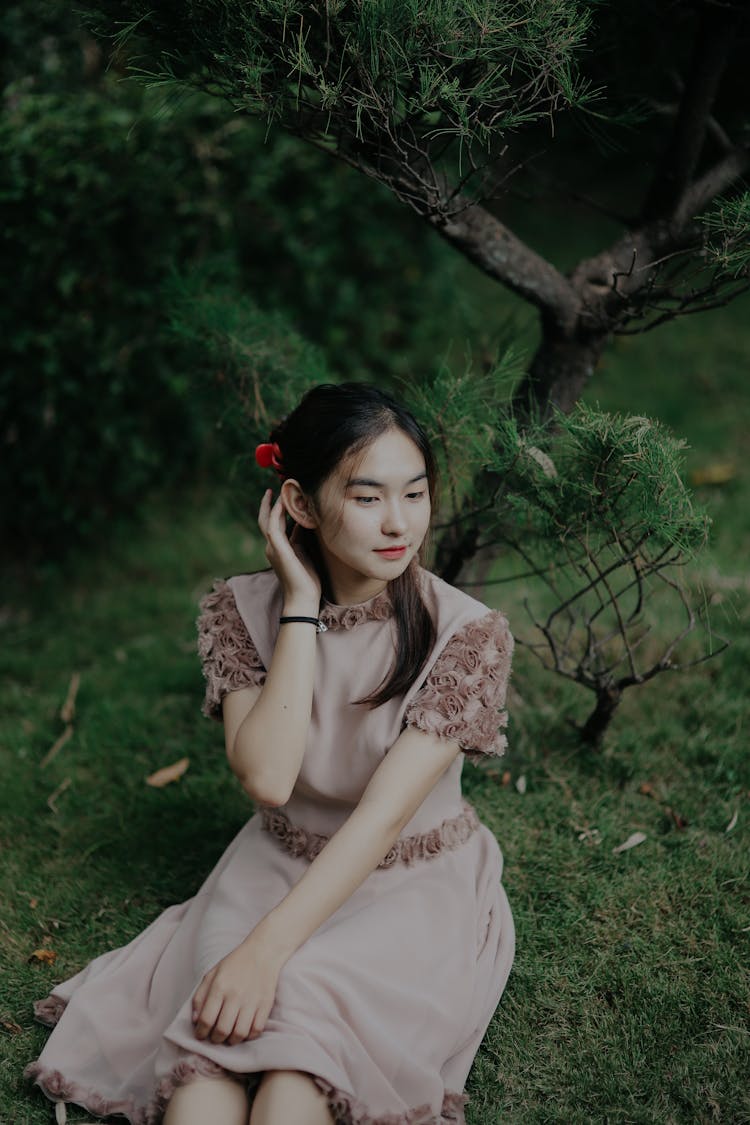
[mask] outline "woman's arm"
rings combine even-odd
[[[312,862],[302,878],[280,903],[264,918],[259,927],[282,952],[285,960],[332,914],[347,900],[390,850],[403,828],[412,817],[459,752],[458,743],[427,734],[414,728],[403,731],[373,775],[357,806]]]
[[[270,911],[239,946],[205,976],[195,996],[193,1015],[197,1037],[233,1044],[261,1034],[273,1004],[279,972],[291,955],[347,900],[386,855],[401,832],[460,750],[458,743],[410,727],[403,731],[375,772],[357,806],[305,871],[300,880],[277,906]]]
[[[282,805],[288,800],[298,776],[304,754],[311,715],[317,634],[315,628],[306,622],[284,624],[280,629],[264,686],[241,689],[226,696],[222,702],[226,749],[231,767],[251,797],[267,805]],[[286,514],[281,495],[272,507],[271,491],[267,490],[261,503],[258,523],[266,541],[266,557],[279,578],[283,592],[282,616],[318,617],[321,590],[320,581],[311,562],[300,550],[293,534],[290,541],[286,532]]]
[[[281,627],[265,682],[262,687],[248,687],[227,694],[222,701],[226,749],[230,766],[251,798],[268,805],[282,805],[288,800],[300,770],[311,716],[317,633],[308,623],[291,623]],[[317,604],[313,611],[285,607],[284,613],[317,616]]]

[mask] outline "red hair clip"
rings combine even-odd
[[[255,452],[255,458],[258,465],[263,468],[273,468],[282,478],[284,474],[281,451],[278,443],[262,443],[257,446]]]

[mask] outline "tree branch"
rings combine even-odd
[[[750,147],[737,147],[725,155],[701,176],[687,187],[676,209],[675,217],[678,223],[686,223],[702,211],[709,202],[731,185],[750,167]]]
[[[662,160],[644,205],[642,219],[646,223],[658,217],[671,215],[683,199],[695,173],[704,144],[712,107],[723,75],[740,16],[739,8],[704,5],[697,21],[692,61],[682,94],[670,144],[665,149]]]
[[[579,300],[571,284],[553,265],[528,246],[486,209],[476,204],[471,204],[456,215],[431,215],[426,217],[442,237],[462,253],[485,273],[540,309],[553,320],[563,325],[574,324],[579,308]]]

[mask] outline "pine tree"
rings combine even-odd
[[[514,551],[546,591],[530,610],[532,636],[525,642],[549,668],[595,692],[596,704],[581,733],[598,744],[625,688],[679,665],[676,649],[699,621],[676,571],[705,541],[707,522],[679,481],[679,444],[648,419],[603,415],[578,404],[604,350],[615,335],[645,332],[677,316],[710,310],[750,287],[750,197],[741,180],[750,164],[750,135],[742,67],[750,35],[748,7],[739,0],[637,0],[626,5],[598,0],[261,0],[250,5],[228,0],[150,6],[143,0],[96,0],[92,26],[141,52],[136,67],[150,83],[192,87],[224,99],[235,109],[286,131],[382,185],[485,274],[535,307],[541,324],[538,350],[517,380],[511,410],[498,410],[497,385],[520,371],[511,351],[482,371],[439,375],[413,392],[442,449],[452,512],[438,547],[436,570],[455,581],[469,562],[500,544]],[[504,196],[521,188],[534,208],[550,197],[575,201],[606,215],[611,236],[599,250],[564,272],[503,220]],[[646,609],[652,595],[674,595],[685,615],[672,640],[654,642]],[[236,335],[213,328],[228,369],[238,362]],[[587,185],[601,163],[609,191]]]
[[[537,308],[542,339],[516,394],[516,412],[545,414],[554,406],[567,412],[580,397],[612,336],[646,331],[676,316],[708,310],[747,290],[750,265],[750,197],[741,187],[750,162],[750,124],[742,63],[750,41],[750,17],[744,0],[639,0],[625,5],[595,0],[263,0],[250,4],[229,0],[152,5],[143,0],[96,0],[95,27],[142,45],[141,71],[155,81],[186,84],[222,96],[236,109],[296,135],[383,184],[483,272]],[[564,274],[499,218],[501,196],[521,181],[536,207],[543,207],[545,194],[587,202],[611,218],[612,240]],[[581,182],[602,162],[622,168],[623,190],[615,201],[586,192]]]

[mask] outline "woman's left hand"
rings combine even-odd
[[[278,977],[284,962],[254,930],[242,943],[206,973],[193,999],[193,1022],[197,1038],[233,1045],[260,1036],[273,1005]]]

